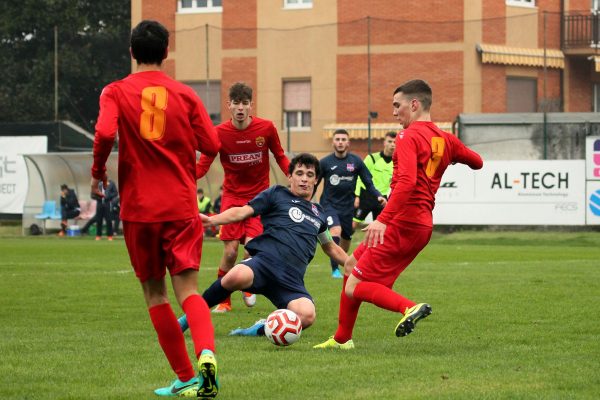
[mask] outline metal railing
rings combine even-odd
[[[585,48],[596,49],[600,48],[600,14],[572,14],[568,15],[566,13],[563,17],[563,38],[562,49],[578,49]]]

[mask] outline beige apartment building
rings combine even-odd
[[[370,135],[372,151],[380,150],[379,140],[388,131],[400,128],[392,115],[392,91],[405,80],[420,78],[429,82],[434,92],[432,118],[447,130],[460,113],[540,112],[545,111],[590,112],[600,110],[600,61],[599,0],[423,0],[416,2],[374,0],[132,0],[132,26],[144,19],[156,19],[165,25],[171,32],[170,54],[164,65],[168,74],[192,86],[203,100],[215,123],[229,118],[225,105],[229,85],[237,81],[245,81],[255,89],[254,114],[274,121],[279,130],[283,147],[293,152],[308,151],[321,155],[331,150],[329,137],[334,129],[342,126],[351,132],[353,150],[364,155],[369,148]]]

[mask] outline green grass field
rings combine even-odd
[[[214,315],[221,385],[220,399],[598,399],[600,391],[600,232],[461,232],[447,235],[435,234],[429,246],[397,281],[396,289],[417,302],[429,302],[434,314],[420,323],[412,335],[398,339],[392,333],[400,316],[363,304],[354,333],[355,350],[348,352],[315,350],[311,348],[335,332],[341,281],[330,279],[328,263],[319,249],[305,280],[317,303],[317,322],[303,333],[299,342],[288,348],[276,348],[264,338],[227,337],[228,331],[266,316],[274,308],[261,296],[255,308],[245,308],[238,293],[234,295],[234,311],[227,315]],[[0,399],[154,399],[153,388],[168,384],[174,377],[159,347],[122,240],[97,242],[87,238],[33,238],[7,237],[0,239]],[[205,242],[200,285],[203,290],[215,277],[222,244],[212,240]]]

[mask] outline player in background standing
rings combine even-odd
[[[238,82],[230,87],[227,105],[231,114],[230,120],[217,126],[216,130],[222,145],[220,152],[220,160],[224,170],[223,192],[221,202],[221,212],[233,207],[243,206],[259,193],[269,187],[269,150],[273,155],[281,170],[287,175],[289,163],[280,142],[277,130],[273,122],[250,115],[253,105],[253,89],[244,83]],[[224,243],[224,251],[216,277],[223,277],[234,266],[238,256],[238,248],[241,243],[245,245],[253,238],[262,233],[262,227],[259,216],[220,228],[219,238]],[[197,179],[203,177],[214,160],[215,156],[202,154],[197,165]],[[231,298],[229,297],[214,308],[213,312],[223,313],[231,310]],[[256,295],[244,291],[242,299],[249,308],[255,304]],[[181,317],[180,322],[185,331],[185,318]]]
[[[463,163],[474,169],[482,169],[483,161],[477,153],[469,149],[456,137],[441,130],[431,122],[430,109],[432,102],[432,91],[428,84],[421,80],[411,80],[398,87],[393,93],[393,114],[405,129],[397,135],[396,148],[393,156],[394,170],[392,181],[392,191],[387,205],[375,221],[365,228],[365,238],[345,264],[344,286],[341,294],[338,327],[333,337],[313,348],[334,348],[353,349],[352,333],[361,303],[366,301],[386,310],[404,314],[395,328],[395,333],[398,337],[410,334],[418,321],[431,313],[431,305],[424,303],[415,303],[392,290],[393,285],[399,275],[428,243],[432,232],[432,212],[435,201],[435,194],[439,187],[443,173],[451,163]]]
[[[374,185],[386,198],[389,194],[393,170],[392,156],[395,149],[395,144],[396,132],[386,132],[383,143],[383,150],[379,152],[370,154],[364,159],[364,163],[372,176]],[[353,231],[360,224],[364,222],[365,218],[371,213],[374,221],[384,208],[375,197],[365,190],[365,187],[360,178],[358,178],[355,191],[355,209],[353,221]]]
[[[350,144],[348,131],[339,129],[334,132],[332,141],[334,152],[320,160],[321,175],[317,184],[324,181],[324,187],[319,202],[326,212],[329,229],[334,241],[347,252],[350,246],[352,235],[352,220],[354,212],[354,192],[359,175],[368,190],[384,207],[386,200],[373,184],[371,174],[364,164],[361,158],[348,151]],[[333,278],[342,278],[336,260],[330,259]]]
[[[100,108],[94,141],[91,191],[100,197],[99,182],[107,183],[106,163],[118,131],[119,135],[118,169],[121,192],[121,216],[125,241],[133,268],[141,284],[150,317],[162,349],[177,377],[170,386],[155,390],[159,396],[196,396],[200,398],[214,398],[218,391],[217,368],[215,357],[214,333],[209,308],[197,290],[198,273],[202,248],[203,228],[197,207],[195,173],[196,151],[215,156],[221,146],[209,117],[199,98],[192,89],[172,79],[160,70],[162,62],[168,55],[168,31],[159,22],[143,20],[131,32],[130,51],[137,64],[136,72],[105,87],[100,95]],[[168,299],[165,277],[166,269],[169,270],[176,299],[188,316],[198,365],[198,377],[190,362],[184,337]]]

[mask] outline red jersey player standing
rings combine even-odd
[[[463,163],[474,169],[482,169],[483,163],[479,155],[465,146],[454,136],[437,128],[431,121],[430,108],[432,101],[432,91],[428,84],[421,80],[411,80],[398,87],[393,94],[393,113],[405,130],[397,135],[393,161],[394,165],[390,197],[386,206],[377,219],[365,229],[366,237],[345,264],[344,286],[341,294],[338,326],[336,334],[314,348],[330,348],[353,349],[352,333],[361,303],[365,301],[387,310],[404,314],[395,329],[396,336],[405,336],[412,332],[417,321],[432,313],[430,305],[425,303],[417,304],[391,289],[399,275],[429,242],[432,231],[432,212],[437,192],[444,172],[451,163]]]
[[[111,151],[117,131],[119,135],[118,165],[124,238],[133,268],[141,284],[152,323],[157,333],[159,342],[177,378],[171,385],[154,391],[159,396],[196,396],[200,398],[214,398],[218,391],[217,366],[214,354],[214,332],[208,307],[197,291],[197,278],[202,247],[203,229],[197,207],[195,173],[196,151],[215,156],[221,146],[210,119],[200,100],[192,89],[170,78],[160,70],[162,62],[168,55],[168,31],[158,22],[144,20],[132,30],[130,53],[137,63],[137,72],[108,85],[102,90],[94,144],[91,188],[93,193],[100,194],[99,181],[107,182],[106,161]],[[189,359],[185,340],[168,299],[165,278],[166,268],[170,271],[172,285],[178,302],[187,314],[198,363],[198,377]]]
[[[288,174],[289,162],[281,145],[278,134],[273,122],[250,115],[253,104],[253,89],[240,81],[230,86],[227,104],[231,114],[230,120],[217,126],[216,130],[222,145],[220,152],[220,160],[224,170],[224,176],[221,212],[233,207],[243,207],[258,194],[269,187],[269,149],[284,174]],[[218,270],[218,277],[222,277],[236,264],[240,242],[244,244],[262,233],[262,225],[259,217],[253,217],[246,220],[221,227],[219,237],[224,242],[224,251]],[[210,155],[202,154],[197,166],[197,178],[204,176],[215,157]],[[231,310],[231,299],[227,298],[224,302],[214,307],[213,312],[226,312]],[[249,308],[255,304],[256,295],[243,292],[243,300]]]

